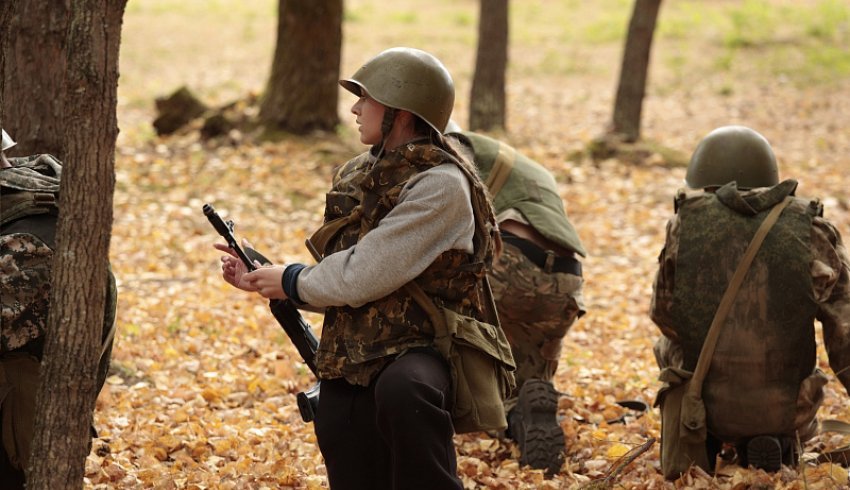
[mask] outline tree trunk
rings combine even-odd
[[[2,108],[5,107],[4,101],[5,85],[5,72],[6,58],[5,47],[8,43],[9,33],[7,28],[0,29],[0,128],[3,128],[3,120],[4,120]],[[12,2],[0,2],[0,26],[8,26],[10,22]]]
[[[637,141],[640,137],[640,128],[642,107],[646,84],[652,42],[661,0],[636,0],[626,39],[612,123],[612,132],[622,136],[624,141],[631,142]]]
[[[9,151],[14,155],[29,155],[39,153],[50,153],[63,160],[62,98],[56,95],[62,93],[65,67],[65,37],[68,24],[70,0],[57,0],[47,1],[35,0],[21,1],[3,0],[10,4],[8,17],[2,25],[5,39],[2,47],[5,63],[2,71],[4,98],[5,103],[2,107],[2,117],[7,131],[18,144]]]
[[[90,430],[96,395],[96,376],[101,343],[115,180],[114,163],[117,132],[117,96],[118,60],[121,24],[126,0],[75,0],[70,11],[71,21],[67,36],[67,50],[64,97],[56,97],[64,103],[64,144],[66,156],[60,187],[60,214],[57,227],[57,243],[53,268],[49,318],[41,374],[41,384],[37,397],[31,461],[36,462],[28,470],[28,489],[79,489],[83,487],[85,461],[90,445]]]
[[[508,57],[508,0],[480,0],[479,35],[475,69],[470,98],[469,130],[477,130],[505,129],[506,103],[505,82]]]
[[[261,102],[259,118],[267,128],[301,134],[316,130],[333,131],[339,122],[337,110],[339,93],[338,83],[340,70],[343,0],[279,0],[277,43],[270,76]]]

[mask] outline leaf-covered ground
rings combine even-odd
[[[237,224],[237,232],[275,261],[311,261],[302,242],[320,223],[323,200],[333,168],[361,150],[347,110],[351,100],[341,93],[339,133],[258,143],[251,134],[235,133],[224,140],[202,144],[193,130],[167,139],[152,135],[153,99],[186,84],[213,103],[222,103],[262,91],[273,45],[276,1],[266,0],[238,7],[222,2],[152,0],[128,5],[123,34],[114,230],[111,253],[120,293],[113,375],[99,398],[95,418],[100,435],[86,464],[87,488],[168,489],[327,488],[327,479],[311,426],[300,421],[294,395],[314,381],[262,301],[228,287],[220,280],[214,232],[200,210],[207,201]],[[684,168],[651,151],[637,162],[589,159],[585,149],[608,125],[618,71],[621,36],[603,36],[607,29],[622,34],[631,6],[630,1],[566,2],[524,0],[512,3],[512,63],[508,79],[508,132],[504,138],[554,172],[570,215],[591,255],[585,262],[587,314],[569,331],[555,383],[564,394],[560,402],[561,425],[567,437],[566,462],[553,478],[519,466],[516,445],[484,434],[456,436],[460,474],[467,488],[530,489],[578,488],[603,476],[620,456],[661,433],[657,409],[638,416],[618,406],[616,400],[637,399],[652,403],[659,383],[651,349],[658,332],[647,316],[652,280],[675,190],[683,184]],[[730,52],[722,50],[730,28],[717,18],[737,3],[680,2],[663,4],[643,119],[644,138],[687,156],[704,134],[721,124],[746,124],[764,133],[777,151],[782,177],[799,179],[798,195],[821,197],[828,216],[846,236],[850,231],[846,188],[850,163],[850,76],[843,71],[802,80],[800,70],[816,71],[792,54],[777,56],[780,50],[810,42],[774,18],[777,35]],[[464,123],[475,48],[477,1],[432,1],[424,11],[418,2],[399,0],[386,10],[382,1],[347,1],[343,70],[346,75],[372,54],[392,45],[412,45],[434,51],[454,72],[458,89],[456,118]],[[696,470],[675,483],[663,481],[657,443],[613,479],[616,488],[833,488],[847,485],[847,470],[827,465],[785,469],[776,475],[729,466],[710,476]],[[828,385],[822,416],[850,420],[845,390],[833,379]],[[846,56],[848,21],[840,2],[801,2],[812,9],[833,3],[844,29],[835,42]],[[807,446],[833,448],[846,442],[826,436]],[[788,10],[793,1],[746,2]],[[700,29],[676,31],[677,22]],[[830,373],[822,348],[818,362]],[[321,316],[305,315],[316,327]],[[625,423],[606,423],[625,414]]]

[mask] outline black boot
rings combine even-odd
[[[559,472],[564,459],[565,443],[564,433],[557,421],[558,393],[550,382],[538,379],[528,379],[520,389],[517,406],[509,413],[509,433],[518,443],[521,454],[520,463],[536,469],[543,469],[550,475]]]
[[[750,439],[746,446],[746,452],[747,462],[750,466],[770,472],[775,472],[780,469],[783,461],[783,450],[781,442],[777,437],[767,436],[757,436]]]

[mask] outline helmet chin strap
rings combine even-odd
[[[385,147],[387,139],[393,127],[397,109],[385,106],[381,127],[381,132],[382,136],[379,150],[377,153],[376,159],[380,159],[382,157]]]

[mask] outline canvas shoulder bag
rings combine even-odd
[[[513,373],[515,366],[510,346],[498,321],[488,280],[485,275],[484,282],[489,320],[485,322],[437,305],[414,280],[403,287],[426,312],[435,329],[434,346],[448,364],[452,382],[452,405],[451,412],[455,433],[505,429],[507,425],[504,401],[515,388],[515,379]]]

